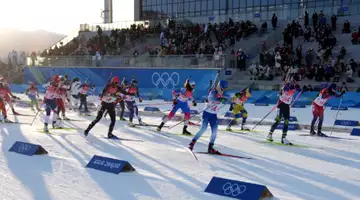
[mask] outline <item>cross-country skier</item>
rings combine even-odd
[[[5,98],[8,92],[7,86],[2,82],[0,82],[0,109],[2,113],[3,119],[4,122],[7,123],[12,123],[12,121],[8,120],[7,117],[7,113],[5,103]]]
[[[95,87],[91,85],[87,84],[89,83],[84,83],[78,88],[80,89],[79,92],[80,104],[79,108],[79,112],[81,112],[82,108],[83,105],[84,107],[84,111],[85,115],[89,115],[89,111],[87,105],[87,98],[89,91],[89,89],[94,90]]]
[[[124,95],[120,93],[118,102],[120,106],[121,112],[120,110],[120,115],[119,117],[121,121],[126,121],[126,119],[124,117],[125,107],[125,103],[124,99],[125,97]],[[123,81],[121,82],[120,87],[124,90],[125,90],[127,86],[127,82],[125,79],[124,81],[125,77],[124,77]]]
[[[97,114],[97,115],[96,119],[89,124],[88,128],[84,131],[84,135],[86,136],[90,133],[89,132],[100,120],[102,118],[105,111],[106,110],[110,116],[111,121],[108,132],[108,138],[117,138],[112,133],[115,123],[116,118],[115,113],[115,104],[118,98],[118,93],[122,93],[128,95],[134,95],[132,94],[126,93],[128,92],[122,90],[118,85],[120,81],[118,77],[114,76],[106,85],[101,94],[100,95],[101,103],[101,107]]]
[[[138,107],[136,103],[134,98],[137,97],[138,97],[140,104],[142,101],[142,99],[140,95],[139,94],[139,90],[137,86],[138,81],[134,79],[131,81],[131,85],[125,89],[125,91],[132,95],[127,95],[125,96],[125,100],[127,107],[127,108],[129,111],[129,126],[131,127],[135,127],[135,125],[133,123],[133,119],[136,114],[137,117],[140,125],[145,125],[147,124],[143,123],[139,115],[138,111]]]
[[[188,100],[192,101],[193,106],[196,106],[197,104],[193,97],[193,91],[195,88],[195,82],[188,79],[187,79],[184,85],[184,88],[177,89],[172,91],[173,99],[173,107],[168,116],[163,118],[163,120],[156,130],[161,131],[162,127],[164,126],[166,122],[172,119],[176,113],[178,109],[181,109],[184,114],[184,122],[183,133],[181,134],[187,135],[191,135],[191,134],[187,129],[190,117],[190,108],[188,104]]]
[[[211,130],[211,136],[208,148],[208,153],[213,154],[221,154],[220,152],[214,149],[214,144],[216,139],[217,133],[218,123],[217,114],[222,106],[219,105],[221,104],[225,104],[227,100],[224,96],[224,90],[229,87],[228,86],[228,82],[224,80],[220,80],[218,84],[215,89],[212,90],[209,94],[208,98],[208,102],[206,103],[206,107],[203,113],[202,120],[202,124],[201,128],[196,134],[189,145],[189,149],[192,150],[196,142],[203,134],[206,130],[209,123],[210,124]]]
[[[81,84],[80,79],[76,77],[72,81],[72,83],[70,87],[70,96],[71,94],[70,98],[71,102],[73,108],[78,108],[79,104],[79,95]]]
[[[337,86],[334,82],[327,87],[321,90],[317,97],[312,103],[312,108],[313,118],[311,123],[311,127],[310,134],[312,135],[316,135],[322,137],[327,137],[327,135],[321,132],[324,116],[324,107],[326,103],[332,96],[337,97],[342,97],[345,93],[345,88],[343,88],[340,94],[336,94],[336,90]],[[318,130],[316,133],[314,130],[315,124],[318,119]]]
[[[232,131],[231,128],[232,124],[236,124],[238,119],[241,117],[242,117],[241,131],[242,130],[250,131],[249,130],[249,129],[245,127],[246,121],[248,116],[248,112],[247,111],[244,107],[245,102],[246,102],[251,95],[252,91],[251,88],[245,88],[239,92],[235,93],[235,95],[232,99],[232,101],[231,105],[229,109],[234,115],[234,117],[228,126],[226,130],[228,131]]]
[[[65,84],[66,79],[64,77],[60,76],[59,75],[60,80],[57,91],[56,101],[57,107],[57,112],[58,118],[60,115],[60,111],[62,114],[62,116],[64,120],[70,120],[66,117],[65,113],[66,111],[65,104],[65,100],[70,101],[67,95],[67,92],[68,86],[66,85]]]
[[[38,112],[39,111],[41,110],[38,105],[37,98],[39,98],[39,92],[35,84],[34,83],[30,83],[28,88],[25,90],[25,94],[27,95],[30,100],[30,105],[32,110],[34,110],[34,104],[35,106]]]
[[[44,119],[44,132],[48,133],[49,132],[48,125],[50,121],[50,117],[52,111],[53,114],[52,119],[52,124],[53,128],[61,128],[60,124],[58,123],[58,119],[56,98],[58,94],[58,89],[60,81],[60,78],[57,74],[56,77],[55,75],[51,81],[50,81],[46,90],[43,102],[45,106],[46,110],[46,115]]]
[[[20,98],[12,94],[12,92],[11,92],[9,84],[7,82],[5,77],[0,77],[0,81],[4,86],[6,88],[7,92],[4,98],[4,101],[9,105],[11,109],[13,114],[16,115],[20,115],[19,113],[15,111],[14,106],[11,100],[12,99],[20,100]]]
[[[292,101],[293,95],[295,94],[296,88],[296,82],[294,81],[288,81],[283,87],[281,91],[280,90],[280,95],[277,106],[278,110],[278,114],[276,118],[275,117],[275,121],[271,127],[270,131],[267,137],[267,140],[271,142],[273,141],[272,135],[282,118],[284,119],[283,134],[282,133],[281,143],[287,145],[291,145],[293,144],[286,139],[288,128],[289,121],[290,117],[290,105]]]

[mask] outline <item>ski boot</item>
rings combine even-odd
[[[313,127],[311,127],[310,134],[311,136],[315,136],[317,133],[315,132]]]
[[[270,132],[269,133],[267,137],[267,141],[272,142],[273,142],[273,139],[272,134],[274,133]]]
[[[166,124],[164,122],[160,122],[162,123],[157,127],[157,131],[161,131],[162,127]]]
[[[187,132],[187,127],[189,126],[184,126],[183,129],[183,133],[181,134],[186,135],[192,135],[188,130]]]
[[[249,131],[251,130],[244,125],[246,124],[242,124],[241,126],[241,130],[244,131]]]
[[[106,136],[110,139],[116,139],[118,137],[112,134],[113,133],[108,133],[108,136]]]
[[[63,120],[71,120],[68,118],[64,115],[62,115]]]
[[[221,153],[217,150],[213,148],[214,144],[213,143],[209,143],[208,149],[208,153],[211,154],[221,155]]]
[[[194,146],[196,142],[195,140],[192,140],[188,147],[192,152]]]
[[[48,124],[45,124],[44,127],[44,131],[45,133],[49,133]]]
[[[321,129],[320,131],[319,129],[316,134],[316,136],[321,137],[328,137],[326,134],[322,133]]]
[[[140,118],[139,121],[139,125],[144,126],[148,126],[148,124],[144,123]]]
[[[62,128],[58,123],[57,121],[53,121],[52,125],[53,129],[62,129]]]
[[[12,110],[13,115],[21,115],[13,109]]]
[[[231,125],[227,126],[226,131],[232,132],[231,126],[229,126]]]
[[[120,121],[126,121],[126,119],[122,117],[120,117]]]
[[[282,137],[281,142],[282,144],[287,145],[293,145],[291,142],[286,139],[286,137]]]
[[[84,132],[84,136],[87,137],[90,131],[89,126]]]
[[[127,124],[131,127],[135,127],[135,124],[131,121]]]
[[[3,118],[4,123],[14,123],[5,117],[4,120]]]

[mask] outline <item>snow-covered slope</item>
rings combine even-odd
[[[125,122],[118,121],[115,126],[114,134],[120,137],[139,141],[116,141],[105,139],[110,119],[103,119],[95,127],[87,138],[83,137],[82,132],[94,117],[84,117],[69,111],[68,118],[83,120],[64,122],[64,126],[73,127],[73,130],[51,130],[52,134],[47,135],[38,130],[43,128],[41,120],[36,120],[33,126],[16,124],[0,124],[0,199],[39,200],[56,199],[60,200],[69,199],[112,199],[116,200],[147,199],[192,199],[207,200],[228,198],[205,193],[204,190],[213,176],[266,185],[277,199],[335,200],[344,199],[360,199],[360,138],[351,136],[347,133],[334,132],[332,135],[339,138],[317,138],[301,136],[309,131],[290,131],[287,138],[295,143],[308,146],[311,148],[286,147],[267,144],[263,144],[270,126],[258,126],[255,131],[244,134],[224,132],[225,127],[220,125],[216,145],[221,152],[254,158],[250,160],[197,154],[198,161],[185,149],[192,137],[181,136],[182,124],[172,129],[164,128],[163,130],[172,134],[166,137],[154,132],[154,127],[129,128]],[[85,167],[94,154],[128,161],[137,171],[116,175],[91,169]],[[17,141],[29,142],[42,145],[50,154],[29,157],[7,151]],[[300,123],[309,123],[311,116],[311,108],[301,108],[292,110],[292,116],[296,116]],[[261,118],[272,108],[246,105],[250,118]],[[195,147],[195,151],[206,151],[210,133],[210,128]],[[360,110],[340,111],[340,119],[359,119]],[[325,124],[331,127],[336,111],[326,110]],[[17,116],[9,115],[10,120],[25,122],[32,122],[32,116]],[[160,117],[144,116],[143,121],[152,124],[157,124],[161,121]],[[35,114],[28,109],[17,108],[19,113]],[[161,105],[161,110],[169,110],[171,105]],[[193,125],[189,130],[194,133],[200,128]],[[280,140],[281,131],[276,131],[275,140]],[[143,102],[143,103],[160,105],[161,101]],[[275,115],[275,111],[267,119],[272,120]],[[172,121],[169,125],[177,123]],[[201,105],[196,109],[201,110]]]

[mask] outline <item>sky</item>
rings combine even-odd
[[[28,31],[39,30],[44,30],[64,34],[78,30],[81,23],[97,23],[102,22],[101,15],[101,11],[104,7],[104,0],[0,0],[0,28],[8,28]],[[134,14],[134,0],[113,0],[114,21],[132,21]]]

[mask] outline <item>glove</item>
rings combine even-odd
[[[143,100],[140,96],[139,99],[140,104]]]
[[[197,105],[197,103],[194,99],[192,103],[195,108]]]
[[[225,98],[220,98],[220,102],[223,104],[225,104],[227,101],[227,99]]]
[[[71,103],[70,102],[70,99],[68,98],[67,97],[67,102]]]
[[[176,105],[178,103],[176,99],[173,99],[173,105]]]
[[[229,111],[232,111],[234,107],[234,103],[231,103],[229,109]]]
[[[345,90],[342,90],[340,94],[341,98],[345,93]]]

